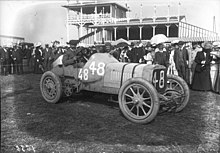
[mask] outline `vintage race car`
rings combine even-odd
[[[51,70],[44,73],[41,78],[40,87],[43,98],[50,103],[56,103],[64,96],[71,96],[82,91],[89,91],[108,94],[111,95],[117,95],[120,109],[126,118],[132,122],[144,124],[144,123],[148,123],[154,119],[158,113],[160,107],[177,112],[181,111],[187,104],[189,100],[189,88],[185,81],[180,77],[173,75],[167,75],[166,68],[160,65],[151,65],[135,63],[123,63],[118,61],[111,55],[107,53],[94,53],[83,66],[79,67],[72,65],[66,66],[58,65]]]

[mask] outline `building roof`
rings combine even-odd
[[[4,38],[17,39],[24,40],[24,38],[23,37],[11,36],[4,35],[0,35],[0,37]]]
[[[171,37],[167,39],[169,39],[168,42],[172,42],[174,40],[178,40],[186,42],[197,42],[212,41],[220,41],[220,37],[218,36],[214,37],[210,36],[211,37]]]
[[[65,5],[62,7],[69,8],[71,10],[79,12],[81,7],[85,8],[86,7],[96,7],[94,6],[102,7],[107,6],[114,5],[121,9],[125,11],[127,11],[129,10],[125,7],[119,4],[112,2],[108,2],[110,3],[89,3],[77,4],[73,4]]]

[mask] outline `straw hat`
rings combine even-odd
[[[38,42],[36,43],[35,43],[34,47],[38,47],[42,45],[40,44],[42,43]]]
[[[206,41],[203,43],[202,42],[202,47],[205,49],[211,49],[212,48],[212,44],[210,42]]]
[[[178,44],[179,45],[184,45],[184,42],[183,41],[179,41]]]
[[[218,48],[220,48],[220,42],[216,41],[217,42],[213,42],[213,47]]]
[[[68,45],[72,45],[75,46],[80,42],[77,40],[70,40],[71,41],[67,42]]]
[[[174,40],[170,43],[172,44],[175,45],[173,44],[178,44],[179,42],[179,40]]]

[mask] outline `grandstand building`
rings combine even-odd
[[[166,16],[156,16],[156,6],[154,6],[154,15],[151,17],[143,17],[142,14],[137,18],[133,18],[129,17],[129,9],[119,4],[110,2],[112,3],[85,3],[69,4],[62,7],[67,8],[67,33],[69,33],[69,26],[73,25],[78,27],[78,31],[79,41],[88,45],[92,45],[95,43],[111,42],[121,38],[131,41],[136,41],[141,40],[143,41],[152,39],[150,38],[157,34],[163,34],[167,36],[170,41],[177,39],[188,42],[215,41],[220,40],[218,34],[215,32],[187,23],[185,15],[179,14],[179,9],[180,5],[179,3],[177,15],[170,15],[169,12],[170,6],[168,5],[168,12]]]

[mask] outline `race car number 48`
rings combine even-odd
[[[163,72],[162,69],[159,73],[159,80],[158,78],[157,80],[158,76],[157,75],[158,73],[155,72],[153,78],[153,83],[156,88],[157,82],[159,86],[159,88],[164,88],[165,82],[164,70]]]
[[[89,68],[81,69],[80,70],[78,75],[79,79],[84,80],[88,80],[89,78],[89,72],[90,70],[92,75],[98,74],[96,75],[103,76],[105,73],[105,68],[104,70],[105,64],[106,63],[100,62],[97,64],[97,68],[96,65],[95,61],[93,61],[89,66]]]

